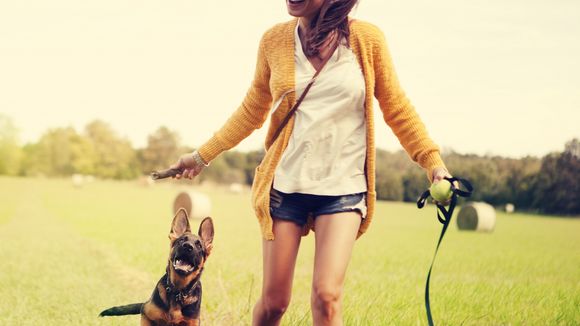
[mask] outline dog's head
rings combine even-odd
[[[182,207],[177,212],[173,220],[171,229],[169,234],[170,244],[169,269],[172,276],[183,279],[183,281],[187,281],[198,276],[202,269],[205,262],[211,251],[214,234],[214,229],[212,220],[209,216],[201,221],[197,235],[192,234],[187,213]]]

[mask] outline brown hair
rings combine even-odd
[[[309,33],[306,35],[305,52],[307,56],[314,56],[319,54],[319,49],[326,40],[329,33],[336,31],[338,37],[335,41],[339,41],[344,38],[348,44],[349,37],[348,16],[353,7],[357,4],[358,0],[325,0],[317,16],[312,20]]]

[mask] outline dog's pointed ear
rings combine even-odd
[[[173,219],[172,226],[169,235],[169,240],[174,241],[187,232],[191,232],[188,216],[186,210],[182,208],[180,208]]]
[[[205,247],[206,253],[208,255],[209,255],[213,247],[214,229],[213,221],[212,221],[211,217],[206,217],[201,223],[199,227],[198,234],[202,240]]]

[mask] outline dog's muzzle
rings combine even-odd
[[[184,242],[177,247],[174,256],[172,263],[175,271],[181,274],[188,274],[193,272],[198,269],[202,259],[200,258],[203,256],[203,252],[197,250],[194,245],[188,242]]]

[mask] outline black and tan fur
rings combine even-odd
[[[207,216],[201,223],[197,235],[192,234],[187,214],[184,209],[179,209],[174,218],[169,236],[170,242],[170,252],[166,272],[158,282],[149,300],[145,302],[110,308],[101,312],[99,316],[112,316],[136,314],[141,314],[141,325],[154,325],[158,326],[173,325],[191,326],[200,324],[200,312],[202,289],[200,280],[205,262],[211,251],[214,233],[213,221]]]

